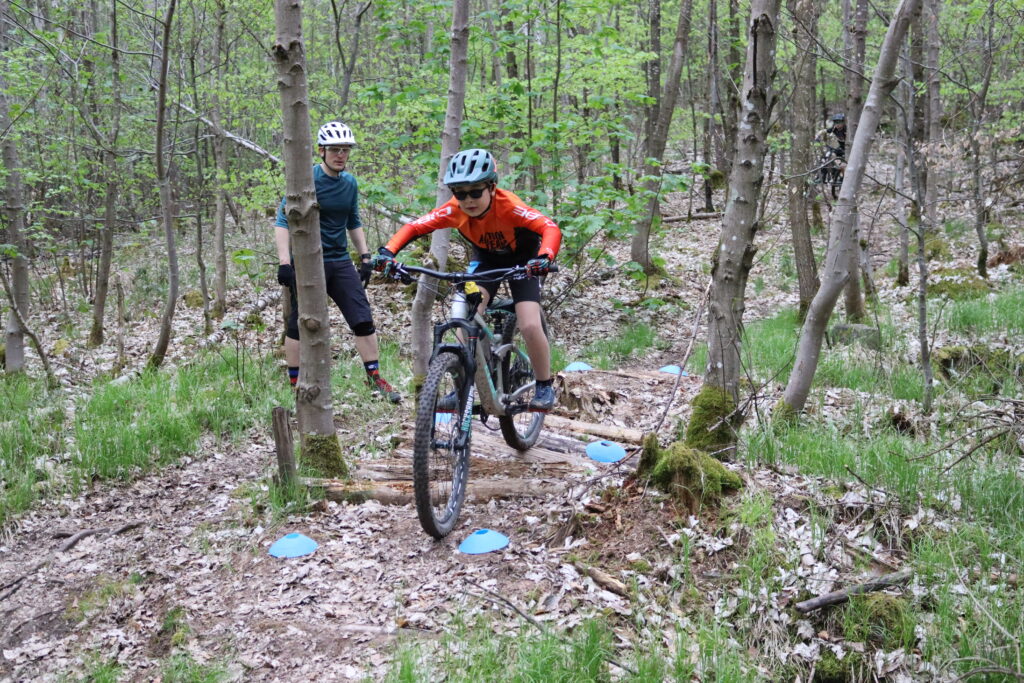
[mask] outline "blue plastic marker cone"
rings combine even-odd
[[[459,545],[459,551],[466,554],[481,554],[499,550],[505,547],[509,544],[509,539],[501,533],[487,529],[480,529],[474,532]]]
[[[625,449],[621,446],[613,442],[605,441],[596,441],[589,444],[585,449],[588,456],[594,460],[600,462],[610,463],[617,462],[625,457]]]
[[[276,557],[291,558],[298,557],[310,554],[316,550],[318,545],[314,540],[300,533],[290,533],[274,542],[269,549],[269,555]]]
[[[564,368],[564,372],[578,372],[585,371],[594,369],[590,365],[584,362],[580,361],[574,361]]]
[[[660,368],[659,371],[671,374],[676,374],[684,376],[688,376],[687,372],[682,370],[678,365],[667,365]]]

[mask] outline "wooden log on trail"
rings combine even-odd
[[[347,482],[339,480],[303,478],[302,482],[309,487],[323,489],[326,499],[338,502],[360,503],[371,499],[387,505],[402,505],[411,504],[414,500],[411,482],[388,485],[371,481],[355,481]],[[539,497],[563,492],[567,486],[563,481],[529,478],[503,479],[486,479],[474,481],[471,476],[467,489],[467,500],[475,502],[484,502],[494,499],[498,500],[521,497]]]
[[[696,220],[720,218],[723,216],[723,212],[695,212],[688,215],[671,216],[662,218],[662,223],[670,223]]]
[[[598,436],[608,439],[636,444],[642,443],[644,434],[641,430],[611,425],[598,424],[580,421],[549,414],[545,420],[545,425],[552,428],[561,429]]]
[[[904,570],[879,577],[870,581],[797,603],[794,608],[803,615],[826,606],[844,603],[849,600],[851,596],[858,595],[881,590],[906,583],[912,576],[912,570]]]

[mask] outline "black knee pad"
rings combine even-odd
[[[367,321],[356,324],[352,328],[353,334],[358,337],[369,336],[375,333],[375,327],[373,321]]]

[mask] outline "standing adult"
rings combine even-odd
[[[375,394],[397,403],[401,397],[380,374],[378,341],[370,307],[364,288],[371,275],[370,256],[358,209],[358,187],[355,177],[345,170],[352,150],[356,143],[352,130],[340,121],[331,121],[320,127],[317,137],[317,148],[321,161],[313,167],[325,272],[326,292],[339,308],[353,333],[356,349],[363,363],[368,383]],[[289,230],[283,197],[278,210],[275,225],[275,239],[279,261],[277,277],[279,283],[290,290],[291,308],[286,327],[285,352],[290,382],[295,385],[299,372],[299,336],[297,290],[289,243]],[[360,265],[358,271],[350,258],[348,246],[349,238],[360,255]]]

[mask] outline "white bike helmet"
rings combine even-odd
[[[338,121],[331,121],[320,127],[317,137],[317,143],[319,146],[340,145],[356,146],[356,142],[353,134],[350,128],[346,125]]]
[[[467,184],[485,181],[497,181],[496,163],[492,155],[484,149],[470,149],[459,152],[453,156],[447,167],[443,180],[443,184],[448,185]]]

